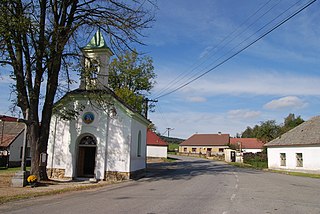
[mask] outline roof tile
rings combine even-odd
[[[195,134],[180,144],[180,146],[221,146],[229,144],[229,134]]]

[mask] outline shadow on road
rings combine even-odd
[[[149,178],[146,180],[153,181],[162,179],[179,180],[189,180],[194,176],[209,175],[228,174],[241,171],[242,173],[259,174],[264,173],[264,172],[252,169],[240,168],[229,165],[223,162],[218,161],[214,161],[202,159],[186,160],[181,159],[175,162],[167,163],[149,163],[147,166],[147,174],[145,178]]]

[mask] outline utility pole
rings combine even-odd
[[[145,101],[145,118],[148,119],[148,112],[149,102],[154,102],[152,103],[158,102],[158,100],[154,100],[146,98]]]
[[[170,127],[166,128],[166,129],[168,133],[168,138],[170,135],[170,131],[175,129],[173,128],[168,128]]]

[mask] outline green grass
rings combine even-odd
[[[245,163],[231,162],[228,164],[238,167],[243,168],[247,168],[262,169],[266,169],[268,167],[266,162],[259,162]]]
[[[167,154],[176,155],[176,152],[168,151]]]
[[[254,168],[261,169],[267,169],[268,167],[268,163],[266,162],[247,162],[246,164],[250,165]]]
[[[175,151],[175,149],[179,149],[179,144],[173,143],[167,143],[169,144],[168,149],[170,151]]]
[[[292,172],[280,170],[272,170],[268,169],[267,171],[277,173],[285,174],[295,176],[306,177],[311,178],[315,178],[320,179],[320,174],[315,174],[299,172]],[[261,165],[262,163],[262,167],[260,164],[259,166],[259,162],[257,163],[258,165],[253,165],[245,163],[241,163],[231,162],[227,164],[229,164],[237,167],[244,168],[251,168],[263,170],[263,169],[267,169],[267,165],[266,165],[262,162],[260,162]]]
[[[290,175],[295,176],[305,177],[314,178],[320,179],[320,174],[305,173],[301,172],[292,172],[280,170],[269,170],[267,171],[278,173]]]
[[[21,170],[21,167],[16,167],[10,168],[0,167],[0,174],[13,174]],[[27,167],[27,170],[30,170],[30,167]]]

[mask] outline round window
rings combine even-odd
[[[86,112],[85,115],[84,113],[82,118],[84,123],[89,124],[91,124],[94,120],[94,114],[91,112]]]

